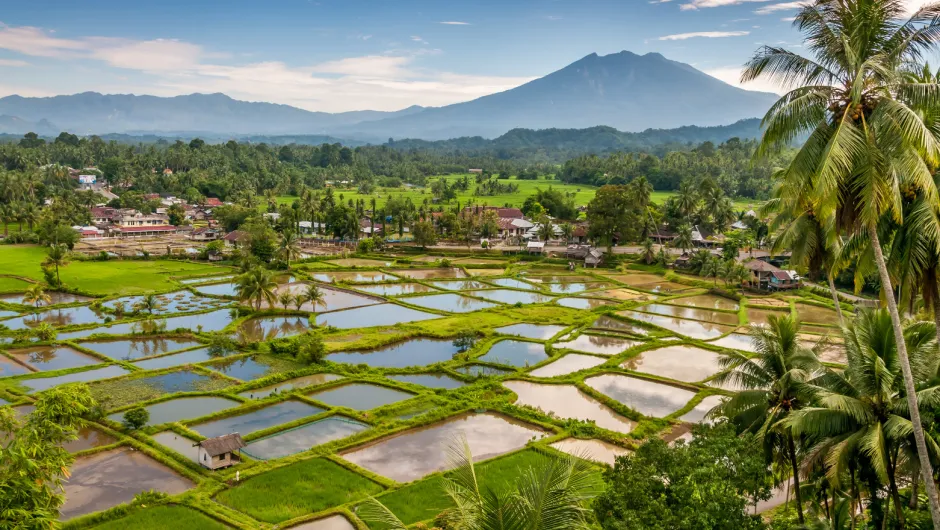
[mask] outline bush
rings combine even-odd
[[[468,330],[460,331],[457,336],[453,341],[453,346],[460,352],[464,352],[470,349],[475,345],[477,338],[475,332]]]
[[[362,253],[369,253],[374,251],[375,247],[375,240],[370,237],[360,239],[357,245],[357,252]]]
[[[307,364],[318,364],[322,362],[326,353],[326,347],[319,335],[308,335],[302,339],[299,348],[297,355],[297,360],[302,363]]]
[[[146,425],[149,420],[149,412],[142,407],[137,407],[126,412],[123,416],[123,424],[126,430],[136,430]]]

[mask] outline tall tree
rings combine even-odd
[[[237,290],[239,299],[243,301],[251,303],[253,302],[256,310],[260,310],[263,302],[267,302],[268,306],[274,306],[277,301],[277,297],[275,293],[277,285],[273,278],[272,274],[261,266],[256,266],[237,278]]]
[[[610,253],[615,240],[622,241],[629,241],[634,239],[643,213],[637,208],[642,205],[638,203],[636,194],[628,185],[606,185],[598,189],[594,197],[587,206],[586,214],[589,225],[589,236],[605,245]]]
[[[763,120],[764,135],[757,153],[766,154],[785,146],[803,134],[809,135],[783,176],[788,184],[813,196],[819,218],[850,234],[868,234],[894,331],[918,455],[934,526],[940,527],[940,506],[916,396],[914,379],[903,338],[902,325],[878,231],[878,221],[886,214],[903,223],[900,190],[914,190],[923,194],[935,208],[940,208],[940,201],[930,168],[940,164],[940,143],[918,111],[940,107],[940,86],[935,82],[926,83],[912,82],[905,75],[910,65],[935,50],[940,39],[940,4],[928,4],[907,18],[907,4],[901,0],[862,0],[850,3],[837,0],[818,0],[802,7],[793,24],[805,35],[805,56],[772,46],[763,46],[747,64],[741,81],[767,78],[786,87],[794,87],[773,106]]]
[[[61,285],[61,281],[59,271],[60,267],[68,266],[69,262],[69,252],[67,247],[63,244],[52,244],[47,251],[47,255],[43,263],[44,266],[50,266],[54,267],[56,280],[57,285]]]
[[[295,231],[287,231],[282,234],[280,243],[277,252],[278,257],[286,261],[288,269],[289,271],[291,262],[300,258],[301,254],[301,249],[299,241],[299,237]]]

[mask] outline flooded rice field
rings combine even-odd
[[[187,290],[183,290],[155,296],[157,305],[151,309],[153,314],[160,315],[164,314],[203,311],[220,307],[231,302],[195,295]],[[103,303],[103,307],[113,310],[120,305],[125,313],[136,312],[142,314],[150,314],[151,308],[144,306],[145,296],[131,296],[120,298]],[[206,286],[207,289],[216,286]],[[204,289],[200,287],[196,290]]]
[[[245,321],[238,327],[236,334],[239,339],[249,342],[259,342],[298,335],[306,332],[310,327],[308,318],[304,316],[270,316],[268,317],[254,317]]]
[[[206,437],[215,437],[236,432],[243,436],[258,431],[320,413],[325,411],[318,407],[297,401],[288,400],[276,404],[244,413],[190,426],[191,429]]]
[[[704,421],[711,410],[723,402],[725,396],[713,395],[705,398],[690,411],[680,417],[679,420],[684,422],[693,423],[700,423]]]
[[[446,448],[460,433],[466,438],[475,461],[482,461],[523,447],[530,439],[544,436],[545,432],[532,425],[491,413],[478,413],[457,417],[383,438],[374,443],[342,454],[343,458],[368,470],[399,482],[408,482],[447,468]]]
[[[290,530],[357,530],[344,516],[336,514],[328,516],[314,521],[290,527]]]
[[[370,294],[381,296],[394,296],[435,292],[435,289],[426,285],[417,283],[399,283],[395,284],[382,284],[363,286],[357,286],[356,289]]]
[[[615,305],[614,302],[607,300],[591,298],[581,298],[567,297],[556,300],[557,304],[568,308],[583,310],[591,310],[600,307]]]
[[[305,376],[284,381],[263,387],[242,392],[238,395],[250,399],[262,399],[270,396],[276,394],[319,385],[336,380],[342,379],[342,377],[335,374],[324,373]]]
[[[225,282],[227,283],[222,283],[206,285],[202,285],[194,287],[197,292],[208,295],[231,297],[234,298],[238,296],[238,284],[234,282]]]
[[[583,458],[613,466],[617,457],[629,455],[630,451],[626,449],[600,440],[590,439],[586,440],[573,438],[569,438],[550,444],[551,447],[567,454]]]
[[[733,326],[738,325],[739,319],[737,314],[721,312],[711,309],[706,309],[694,307],[683,307],[671,305],[654,303],[638,308],[640,310],[648,313],[671,317],[681,318],[706,322]]]
[[[583,421],[592,421],[599,427],[617,432],[628,433],[635,427],[636,423],[618,414],[603,404],[582,392],[576,387],[572,385],[561,385],[541,384],[524,381],[507,381],[502,384],[517,395],[516,405],[525,405],[543,410],[562,418],[571,418]]]
[[[439,289],[456,291],[477,290],[490,288],[491,286],[482,282],[474,280],[458,280],[456,281],[452,280],[450,281],[440,281],[430,282],[430,284]]]
[[[0,377],[7,377],[31,373],[30,369],[15,361],[4,356],[0,355]]]
[[[459,388],[467,384],[444,374],[403,374],[401,375],[387,375],[388,378],[396,381],[414,384],[430,388],[439,389],[452,389]]]
[[[176,398],[142,407],[147,410],[150,416],[147,425],[158,425],[203,417],[224,410],[236,407],[241,404],[236,401],[222,397],[206,396]],[[109,415],[108,419],[121,424],[124,412]]]
[[[206,347],[174,354],[166,355],[139,361],[133,363],[134,365],[146,370],[153,370],[205,362],[215,358],[210,352],[210,348]]]
[[[368,326],[387,326],[396,324],[441,318],[440,315],[424,312],[393,304],[379,304],[373,306],[369,306],[316,315],[316,322],[318,326],[331,326],[342,329],[347,329]]]
[[[767,309],[748,308],[746,312],[747,314],[748,322],[752,325],[767,326],[770,318],[772,316],[779,318],[784,318],[791,314],[787,311],[779,311]]]
[[[731,334],[709,342],[711,344],[725,348],[750,352],[755,352],[755,348],[753,343],[753,339],[748,335],[739,333],[731,333]]]
[[[469,364],[453,369],[458,373],[474,377],[479,376],[499,376],[511,372],[511,370],[478,364]]]
[[[62,447],[70,453],[74,453],[113,444],[117,442],[117,438],[92,427],[82,427],[77,432],[77,439],[65,443]]]
[[[541,362],[548,358],[544,344],[513,340],[502,340],[491,347],[489,351],[477,360],[491,363],[522,367],[532,366]]]
[[[50,298],[49,302],[44,302],[43,305],[53,305],[66,304],[92,301],[94,297],[85,296],[62,292],[54,291],[44,291]],[[25,301],[26,293],[15,293],[13,294],[6,294],[0,295],[0,302],[32,306],[32,304]]]
[[[685,345],[676,345],[645,351],[634,357],[624,362],[621,366],[629,370],[646,373],[686,382],[697,382],[708,378],[721,370],[720,360],[724,357],[712,351]]]
[[[316,304],[307,301],[300,306],[300,310],[314,312],[332,311],[377,304],[384,301],[376,298],[342,290],[326,287],[320,287],[319,291],[323,297],[323,301]],[[284,292],[289,292],[294,296],[303,296],[309,285],[304,283],[293,283],[279,287],[276,291],[277,296]],[[297,309],[296,304],[291,303],[288,308]],[[270,307],[265,301],[261,307]],[[274,307],[283,308],[278,302]]]
[[[584,352],[610,356],[618,354],[640,343],[640,341],[598,335],[582,334],[573,340],[565,342],[556,342],[552,347],[556,349],[563,349],[565,348]]]
[[[621,333],[627,333],[642,336],[649,336],[649,331],[637,325],[615,318],[606,315],[602,315],[590,325],[594,329],[609,331],[613,331]]]
[[[447,340],[427,339],[412,339],[386,346],[373,350],[342,352],[333,353],[326,356],[326,360],[339,363],[358,364],[366,364],[373,367],[392,368],[402,368],[410,366],[421,366],[450,361],[458,351],[451,341]]]
[[[40,346],[28,348],[8,350],[8,354],[21,363],[25,364],[37,371],[50,371],[88,366],[101,363],[101,360],[66,346]]]
[[[654,417],[665,417],[684,407],[694,396],[694,392],[663,384],[622,375],[604,374],[586,379],[585,383],[599,392],[647,416]]]
[[[550,378],[570,374],[582,370],[598,366],[606,362],[606,359],[590,355],[585,355],[574,353],[569,353],[554,361],[529,372],[529,374],[535,377]]]
[[[338,283],[342,282],[359,283],[370,283],[392,281],[400,280],[400,278],[383,272],[375,271],[365,271],[361,272],[353,271],[339,271],[335,272],[323,272],[311,274],[310,277],[317,281],[327,283]]]
[[[550,301],[551,297],[537,293],[503,289],[488,290],[468,291],[464,293],[468,295],[496,302],[512,305],[517,303],[526,304],[544,303]]]
[[[546,283],[542,285],[542,288],[554,294],[569,294],[581,292],[589,290],[593,290],[605,288],[610,286],[610,283],[600,282],[560,282],[558,283]]]
[[[804,303],[797,303],[795,306],[798,318],[802,322],[811,322],[823,324],[839,325],[838,313],[833,309],[826,308]]]
[[[462,269],[456,268],[440,268],[436,269],[412,270],[398,270],[390,271],[395,274],[401,276],[414,279],[458,278],[465,278],[466,276]]]
[[[487,280],[488,282],[501,287],[531,290],[536,290],[540,288],[526,281],[509,278],[496,278],[491,280]]]
[[[105,315],[87,306],[79,306],[57,309],[51,309],[6,320],[1,323],[12,331],[34,328],[44,323],[54,327],[62,327],[72,325],[84,325],[102,323]]]
[[[387,267],[391,265],[391,261],[362,258],[344,258],[340,259],[335,259],[324,262],[340,267]]]
[[[411,297],[401,300],[409,304],[429,309],[449,312],[454,313],[464,313],[497,307],[496,304],[456,294],[439,294],[435,295],[430,295]]]
[[[656,326],[690,338],[706,340],[716,338],[733,330],[733,327],[705,322],[683,319],[628,310],[616,314]]]
[[[309,398],[333,407],[344,407],[364,411],[412,398],[413,394],[382,386],[362,383],[351,383],[307,394]]]
[[[185,457],[194,463],[198,463],[198,450],[195,446],[196,442],[176,433],[176,432],[168,430],[152,435],[151,438],[159,444]]]
[[[20,384],[30,389],[29,393],[34,393],[65,384],[79,382],[88,382],[103,379],[118,377],[130,372],[124,368],[116,365],[111,365],[79,372],[75,372],[58,376],[21,380]]]
[[[110,341],[92,341],[79,343],[81,347],[94,351],[115,360],[132,360],[164,354],[169,352],[201,345],[198,341],[180,338],[155,337],[157,338],[145,338]]]
[[[536,340],[548,340],[565,329],[565,326],[555,325],[538,324],[520,323],[493,329],[495,332],[506,335],[513,335]]]
[[[738,311],[740,307],[738,302],[725,297],[708,294],[699,295],[671,300],[671,304],[707,309]]]
[[[292,429],[250,442],[242,451],[250,457],[261,460],[267,460],[285,457],[308,450],[313,447],[351,436],[369,428],[367,424],[342,416],[330,416]]]

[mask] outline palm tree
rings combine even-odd
[[[296,232],[289,231],[283,233],[281,241],[277,252],[279,257],[287,262],[288,270],[290,269],[290,264],[292,260],[296,260],[300,257],[301,251],[299,244],[299,238]]]
[[[292,299],[292,303],[294,304],[296,310],[300,312],[301,308],[306,301],[305,296],[299,292],[298,294],[294,295]]]
[[[547,242],[554,236],[554,227],[551,222],[548,216],[542,216],[538,223],[537,233],[540,240]]]
[[[46,293],[42,284],[37,283],[31,285],[26,291],[22,300],[27,303],[32,304],[37,307],[51,302],[51,296],[47,293]]]
[[[155,294],[147,294],[135,304],[135,308],[139,311],[147,311],[151,315],[163,308],[162,304]]]
[[[697,212],[699,200],[698,192],[689,180],[683,180],[677,193],[676,197],[679,213],[683,216],[685,223],[691,223],[691,217]]]
[[[940,160],[940,143],[919,112],[940,106],[940,86],[936,82],[912,83],[904,74],[926,54],[935,51],[940,27],[940,4],[928,4],[906,19],[907,6],[903,0],[844,2],[837,0],[818,0],[802,7],[793,24],[805,34],[805,56],[777,47],[763,46],[744,68],[742,82],[764,77],[792,89],[770,108],[762,123],[764,134],[757,151],[760,156],[776,150],[807,133],[808,138],[784,173],[787,184],[812,197],[822,223],[831,224],[841,232],[868,235],[891,319],[922,473],[934,526],[940,527],[940,509],[911,370],[899,314],[877,227],[879,220],[886,214],[903,223],[900,190],[920,192],[936,207],[939,193],[930,173]]]
[[[652,239],[648,238],[643,241],[642,247],[642,254],[644,262],[648,265],[652,263],[655,257],[654,244]]]
[[[901,528],[904,520],[897,480],[898,471],[909,457],[916,462],[916,447],[904,392],[904,379],[890,315],[884,310],[862,312],[843,332],[849,364],[844,372],[831,371],[813,387],[818,405],[795,412],[788,421],[794,433],[818,441],[810,454],[828,466],[827,475],[835,483],[849,472],[848,467],[853,458],[866,460],[883,484],[887,484]],[[920,389],[918,396],[925,413],[938,401],[940,386],[927,386],[937,369],[934,339],[937,333],[927,322],[916,322],[905,327],[902,339],[908,347],[910,365]],[[932,438],[928,438],[930,454],[935,458],[940,455],[940,447]]]
[[[801,346],[798,340],[799,323],[790,316],[782,317],[770,316],[767,327],[752,327],[751,332],[755,354],[752,358],[740,353],[730,353],[720,361],[726,370],[712,381],[718,385],[728,385],[741,390],[711,412],[727,417],[741,429],[753,432],[762,442],[767,453],[776,455],[789,466],[794,486],[799,522],[804,523],[802,499],[800,491],[799,462],[796,449],[797,443],[796,436],[786,421],[792,413],[809,404],[812,396],[807,386],[814,371],[820,366],[814,351]]]
[[[511,528],[523,530],[585,530],[592,528],[587,504],[597,494],[596,481],[593,477],[592,465],[586,460],[569,455],[545,460],[529,469],[519,470],[512,487],[494,490],[480,483],[468,443],[463,439],[452,444],[447,451],[449,463],[453,470],[445,475],[443,489],[454,506],[440,516],[446,521],[446,527],[473,530],[502,530]],[[366,521],[375,523],[391,530],[404,530],[409,527],[376,499],[372,498],[361,506],[357,514]]]
[[[717,285],[717,280],[721,273],[721,261],[715,258],[710,258],[703,265],[700,272],[701,276],[708,278],[710,277],[714,279],[714,285]]]
[[[560,228],[563,239],[566,244],[571,241],[572,237],[573,237],[574,227],[572,224],[566,222],[561,225]]]
[[[54,244],[50,246],[43,264],[44,266],[54,266],[56,275],[56,281],[57,285],[61,285],[61,281],[58,268],[67,266],[69,262],[68,260],[69,254],[67,246],[63,244]]]
[[[673,246],[682,249],[685,253],[693,246],[692,237],[692,230],[691,226],[687,224],[683,224],[678,227],[676,236],[673,242]]]
[[[309,302],[313,305],[313,309],[316,310],[316,306],[319,305],[326,306],[325,295],[321,289],[315,284],[308,284],[303,294],[305,301]]]
[[[254,268],[238,277],[237,284],[238,297],[242,301],[250,303],[254,302],[255,309],[260,311],[262,302],[266,302],[270,306],[275,305],[277,299],[275,292],[277,285],[273,278],[272,274],[261,266],[255,266]]]
[[[295,302],[295,298],[293,294],[289,291],[286,290],[278,295],[278,302],[282,305],[285,310],[287,310],[288,306]]]

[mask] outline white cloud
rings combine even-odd
[[[741,83],[741,77],[742,67],[728,66],[702,70],[707,74],[733,86],[748,90],[781,94],[786,93],[786,88],[774,83],[761,79],[745,83]]]
[[[460,26],[467,25],[471,25],[470,23],[461,21],[440,21],[442,22],[438,22],[438,24],[449,25],[456,25]]]
[[[663,41],[669,41],[686,40],[692,38],[720,38],[742,36],[749,35],[750,31],[707,31],[703,32],[694,32],[661,36],[657,40]]]
[[[222,92],[236,99],[282,103],[307,109],[333,112],[360,109],[395,110],[415,104],[436,106],[459,102],[515,87],[533,79],[529,77],[480,76],[424,69],[415,64],[419,57],[441,52],[431,48],[412,50],[389,50],[381,54],[344,58],[310,65],[294,66],[278,61],[260,61],[231,65],[230,55],[211,52],[196,44],[166,39],[143,41],[99,37],[59,38],[39,28],[0,26],[0,48],[29,56],[39,56],[61,61],[63,71],[73,65],[77,67],[87,61],[102,63],[121,70],[112,72],[96,67],[101,74],[93,79],[83,78],[80,84],[62,84],[61,91],[95,90],[107,93],[130,93],[169,96],[199,92],[205,93]],[[48,88],[55,83],[37,85],[15,84],[6,79],[0,85],[0,96],[14,93],[33,96],[52,96]],[[20,66],[28,63],[13,59],[0,61],[0,66]],[[412,36],[415,42],[425,42],[418,36]],[[230,59],[220,65],[219,58]]]
[[[793,2],[788,2],[764,6],[755,10],[754,13],[760,15],[765,15],[774,13],[779,11],[800,9],[810,2],[805,1],[791,1]]]
[[[4,59],[0,59],[0,67],[22,67],[29,66],[29,63],[20,60]]]
[[[673,0],[649,0],[648,4],[661,4],[670,2]]]
[[[412,42],[417,42],[426,45],[429,43],[421,37],[416,35],[411,36],[411,38]]]
[[[680,10],[694,10],[704,8],[711,8],[755,2],[765,2],[770,0],[691,0],[691,2],[680,5]]]

